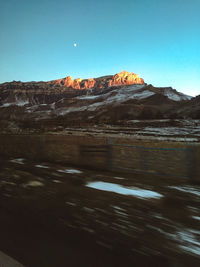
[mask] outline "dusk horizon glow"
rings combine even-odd
[[[124,70],[138,74],[147,83],[159,87],[172,87],[178,91],[193,96],[200,95],[200,21],[199,14],[200,4],[199,0],[193,0],[189,2],[185,0],[170,0],[166,1],[158,0],[129,0],[125,3],[115,0],[96,2],[89,0],[82,1],[46,0],[36,0],[32,2],[21,0],[0,1],[0,23],[1,27],[0,36],[0,83],[14,81],[48,81],[71,76],[75,78],[95,78],[107,75],[113,75]]]

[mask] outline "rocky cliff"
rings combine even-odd
[[[62,86],[67,88],[80,89],[78,90],[83,89],[98,88],[116,86],[130,85],[137,84],[144,84],[144,80],[137,75],[137,74],[125,71],[116,74],[112,76],[107,76],[100,78],[95,78],[97,79],[92,78],[86,79],[76,78],[74,81],[71,76],[67,76],[67,77],[62,79],[51,81],[48,83],[51,85],[57,85]]]

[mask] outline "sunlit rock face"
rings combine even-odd
[[[144,80],[137,75],[137,74],[124,71],[112,76],[109,76],[109,78],[106,78],[106,84],[105,81],[101,81],[97,83],[97,79],[91,78],[84,80],[80,78],[73,80],[72,77],[68,76],[66,78],[57,80],[56,79],[55,84],[59,86],[63,86],[68,88],[71,87],[71,88],[80,90],[81,89],[88,89],[97,87],[99,88],[115,86],[131,85],[136,84],[144,84]]]
[[[95,79],[91,78],[90,79],[82,81],[80,86],[82,90],[83,89],[87,89],[94,88],[95,87],[95,83],[96,83]]]
[[[80,89],[80,84],[82,81],[82,79],[80,78],[78,78],[74,80],[73,84],[73,88],[78,89]]]
[[[121,72],[113,76],[112,80],[109,80],[108,86],[123,85],[141,84],[144,84],[144,80],[137,75],[137,74],[124,71]]]
[[[56,80],[56,85],[62,85],[63,83],[63,79],[60,79]]]
[[[73,82],[74,82],[72,78],[73,77],[67,76],[65,79],[64,86],[69,87],[73,87]]]
[[[92,88],[95,86],[96,80],[95,82],[94,78],[90,78],[90,80],[89,78],[87,84],[88,82],[87,86],[87,89]]]

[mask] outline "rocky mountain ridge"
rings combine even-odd
[[[14,122],[16,125],[25,125],[32,128],[35,124],[66,125],[78,125],[87,124],[91,125],[98,124],[125,124],[133,120],[142,119],[158,119],[181,118],[196,118],[200,115],[198,103],[191,97],[183,94],[170,87],[155,87],[152,85],[148,85],[137,74],[124,71],[117,74],[84,80],[78,79],[73,80],[69,76],[63,79],[46,82],[31,82],[25,83],[19,82],[15,82],[0,84],[0,124],[4,128]],[[187,112],[194,107],[196,106],[194,112]]]
[[[128,85],[139,84],[144,84],[144,80],[140,78],[137,74],[123,71],[113,76],[112,75],[95,78],[84,79],[78,78],[74,80],[69,75],[65,78],[51,81],[47,82],[23,82],[19,81],[7,82],[0,85],[0,105],[12,105],[10,104],[23,105],[28,103],[33,104],[48,104],[59,100],[63,98],[72,98],[81,95],[88,94],[90,89],[93,89],[94,92],[99,92],[109,90],[113,87],[120,87]]]
[[[106,76],[98,78],[92,78],[86,79],[76,78],[74,81],[71,76],[67,76],[66,78],[53,81],[49,82],[50,85],[56,85],[63,86],[68,88],[72,88],[80,90],[88,89],[93,88],[107,88],[113,86],[129,85],[138,84],[144,84],[144,80],[137,75],[138,74],[127,72],[128,71],[123,71],[121,72],[116,74],[112,76]]]
[[[16,81],[0,84],[0,106],[7,106],[12,105],[23,106],[27,104],[31,105],[44,104],[50,104],[58,101],[64,98],[72,98],[77,97],[83,95],[91,95],[104,94],[108,92],[113,90],[131,86],[136,85],[146,86],[147,85],[142,78],[140,78],[137,74],[124,71],[114,75],[105,76],[97,78],[92,78],[83,80],[79,78],[74,80],[69,76],[65,78],[51,81],[47,82],[24,82]],[[149,84],[149,89],[155,93],[166,95],[169,98],[176,101],[188,100],[192,97],[190,97],[178,92],[170,87],[162,88],[156,88],[150,85]]]

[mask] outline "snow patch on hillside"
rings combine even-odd
[[[71,112],[90,111],[94,111],[103,106],[111,105],[115,105],[121,103],[122,103],[131,99],[143,99],[155,94],[154,92],[147,90],[145,90],[141,91],[142,87],[144,87],[144,85],[134,85],[136,86],[132,86],[114,90],[108,93],[103,95],[93,96],[82,96],[77,98],[77,99],[86,100],[96,100],[95,104],[94,101],[90,101],[86,106],[85,102],[81,103],[80,104],[80,105],[76,107],[62,108],[61,109],[59,113],[60,115],[64,115]]]
[[[24,105],[29,104],[29,101],[28,100],[24,100],[16,99],[16,101],[15,102],[5,103],[0,106],[2,107],[4,107],[15,106],[13,105],[18,106],[26,106]]]
[[[87,96],[82,96],[76,98],[78,99],[89,100],[92,99],[90,100],[95,99],[96,99],[100,97],[99,95],[85,95]]]
[[[190,100],[192,97],[181,93],[176,93],[170,89],[169,90],[168,88],[164,90],[164,95],[168,97],[170,99],[176,101]]]
[[[192,135],[196,136],[200,136],[200,128],[199,126],[195,126],[191,127],[187,126],[188,127],[159,127],[161,128],[155,127],[146,127],[143,129],[136,132],[139,134],[151,134],[161,136],[176,136],[174,135],[181,136],[188,136]]]

